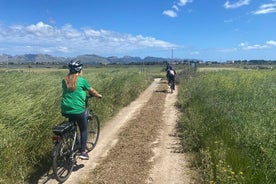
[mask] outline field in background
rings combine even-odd
[[[275,157],[276,144],[276,70],[247,70],[233,69],[229,70],[213,69],[203,69],[185,80],[181,80],[179,97],[178,106],[183,113],[179,122],[184,150],[193,154],[193,166],[199,169],[201,173],[200,182],[205,183],[222,183],[226,184],[241,183],[247,184],[248,183],[265,183],[269,184],[276,183],[276,155]]]
[[[22,68],[20,69],[1,69],[0,74],[0,85],[1,89],[0,94],[0,158],[0,183],[30,183],[44,171],[49,169],[51,162],[52,140],[51,142],[52,132],[52,127],[64,120],[60,113],[61,85],[61,81],[68,71],[64,69],[48,69]],[[100,92],[103,96],[102,100],[94,99],[90,100],[91,106],[98,115],[102,123],[106,122],[110,118],[121,108],[125,106],[135,99],[152,81],[153,77],[164,77],[164,73],[161,71],[163,66],[146,67],[132,67],[113,67],[85,68],[83,75],[89,80],[92,86]]]

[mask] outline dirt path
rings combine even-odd
[[[178,111],[174,105],[177,99],[177,87],[176,90],[173,94],[167,94],[165,101],[165,107],[163,113],[162,120],[163,118],[162,126],[160,130],[159,135],[154,144],[157,146],[153,148],[154,155],[153,159],[154,165],[150,172],[150,176],[147,183],[162,184],[190,184],[194,183],[192,179],[193,174],[191,170],[188,168],[188,164],[187,160],[182,152],[182,147],[181,149],[180,141],[177,135],[176,125],[178,116]]]
[[[156,79],[139,97],[139,98],[123,109],[102,129],[99,141],[95,149],[90,154],[90,161],[84,161],[78,160],[78,165],[70,177],[65,183],[110,183],[114,184],[123,183],[149,183],[168,184],[173,183],[177,184],[184,183],[192,183],[191,176],[185,160],[185,155],[179,152],[179,144],[176,136],[175,129],[177,117],[177,112],[174,106],[176,100],[177,90],[173,94],[167,93],[167,82]],[[48,184],[57,183],[53,178],[50,172],[38,182]]]

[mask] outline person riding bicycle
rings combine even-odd
[[[68,120],[77,122],[80,132],[80,139],[81,145],[79,158],[88,160],[89,158],[87,151],[86,153],[87,133],[87,126],[88,120],[85,111],[85,100],[88,91],[89,94],[102,99],[102,95],[98,93],[95,89],[91,87],[87,80],[81,76],[82,72],[83,64],[78,60],[71,60],[68,65],[69,71],[68,75],[62,80],[62,90],[61,111],[62,115],[70,119]]]
[[[169,87],[172,82],[174,84],[175,83],[175,79],[176,71],[170,66],[168,66],[167,73],[166,75],[168,82]]]

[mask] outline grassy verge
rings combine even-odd
[[[276,70],[262,70],[264,71],[251,70],[243,71],[228,71],[200,72],[197,77],[193,77],[186,80],[181,80],[178,105],[183,113],[179,123],[183,140],[183,146],[187,152],[195,153],[194,166],[200,169],[202,175],[200,183],[257,183],[276,183],[276,158],[275,154],[276,146]]]
[[[6,72],[0,72],[1,87],[0,96],[0,158],[0,183],[31,183],[37,179],[40,175],[50,167],[52,146],[51,138],[52,134],[52,127],[64,120],[60,113],[61,85],[61,81],[67,73],[67,70],[48,70],[36,72],[34,69],[30,72],[20,72],[16,71]],[[84,70],[84,76],[90,81],[91,85],[103,95],[103,100],[91,99],[91,106],[98,115],[102,123],[112,117],[119,109],[128,104],[138,96],[149,84],[154,76],[160,75],[161,67],[149,68],[142,71],[138,67],[118,68],[88,68]]]

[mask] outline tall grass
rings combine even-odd
[[[276,154],[275,156],[276,145],[276,70],[267,71],[245,70],[243,71],[229,71],[203,72],[199,73],[197,77],[190,78],[181,82],[178,106],[184,113],[180,120],[179,125],[181,129],[183,141],[183,145],[186,151],[197,153],[197,158],[193,165],[201,169],[202,176],[201,183],[254,183],[258,184],[263,183],[276,183]]]
[[[45,171],[50,168],[51,160],[51,153],[53,145],[51,141],[52,131],[52,127],[64,120],[60,113],[61,87],[61,81],[67,73],[67,70],[44,71],[36,72],[33,70],[30,72],[0,72],[0,85],[1,89],[0,94],[0,163],[0,183],[32,183]],[[103,68],[85,69],[83,74],[88,80],[94,88],[98,90],[103,96],[102,100],[94,99],[90,101],[92,109],[97,113],[102,123],[110,118],[122,107],[126,105],[136,98],[148,85],[153,77],[157,73],[149,71],[142,73],[139,68]]]

